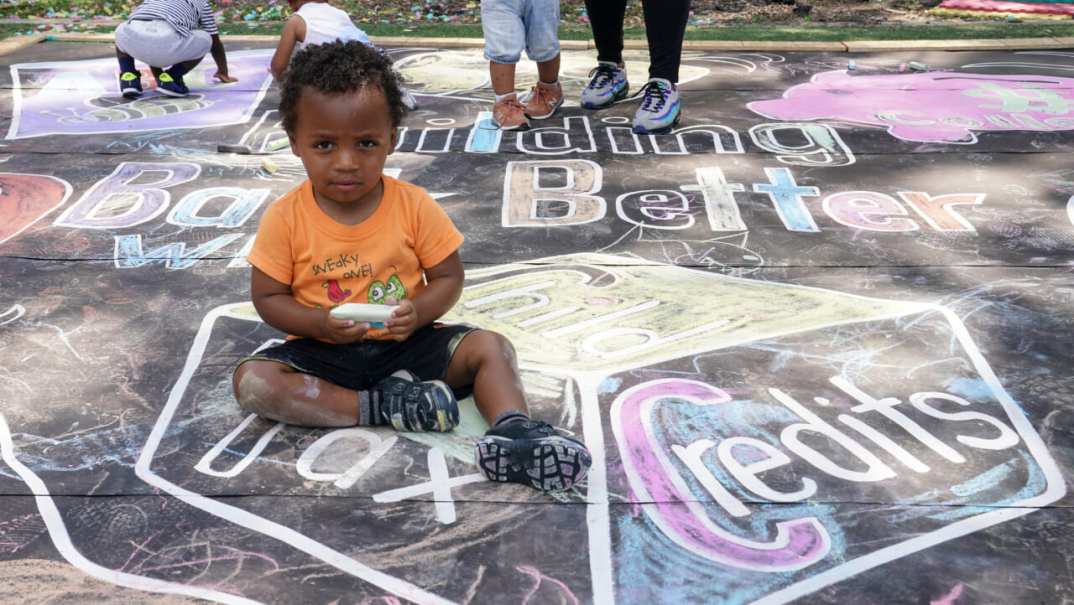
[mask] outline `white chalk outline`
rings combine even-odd
[[[90,560],[80,553],[71,540],[62,517],[51,496],[45,483],[16,457],[11,433],[4,415],[0,412],[0,456],[28,486],[55,547],[68,563],[90,576],[102,581],[133,589],[151,592],[183,595],[227,604],[246,605],[260,605],[260,602],[239,596],[208,589],[155,579],[106,568]]]
[[[233,303],[215,307],[203,318],[180,375],[170,392],[169,397],[135,465],[135,474],[144,481],[196,508],[235,524],[275,539],[321,560],[344,572],[412,602],[446,605],[452,602],[398,578],[366,566],[350,556],[329,547],[294,530],[244,510],[190,491],[154,473],[151,468],[152,459],[204,354],[216,320],[225,317],[249,321],[261,321],[258,317],[235,312],[241,309],[249,309],[249,303]]]
[[[938,313],[946,319],[980,377],[987,384],[1045,476],[1045,492],[996,510],[970,517],[900,543],[864,555],[787,586],[753,601],[754,605],[776,605],[786,603],[863,572],[930,547],[1030,513],[1063,497],[1067,490],[1060,471],[1043,442],[1017,404],[1004,389],[956,313],[937,303],[902,303],[903,310],[861,320],[848,320],[793,330],[789,334],[866,321],[888,319],[920,313]],[[200,509],[247,528],[271,536],[359,578],[417,602],[448,602],[400,579],[378,572],[293,530],[243,510],[207,498],[180,487],[154,474],[150,469],[151,460],[205,350],[214,323],[220,316],[259,322],[256,316],[237,312],[250,307],[248,302],[223,305],[212,309],[203,320],[182,371],[135,467],[138,477]],[[612,555],[610,510],[607,491],[607,468],[597,388],[603,377],[632,368],[635,364],[625,364],[623,368],[581,372],[528,364],[526,368],[575,378],[581,393],[584,437],[593,457],[586,498],[591,580],[594,604],[614,603],[615,585]],[[547,257],[527,262],[527,266],[567,262],[571,264],[622,265],[624,261],[637,265],[663,265],[652,261],[612,255],[585,253]],[[821,292],[866,301],[883,300],[818,287],[773,283],[774,287]],[[521,265],[511,264],[470,272],[471,276],[488,277],[516,269]],[[739,345],[745,341],[736,339],[708,351]],[[721,275],[721,279],[756,282],[746,278]],[[681,351],[681,357],[698,351]]]
[[[1060,470],[1043,442],[1017,404],[1004,389],[960,319],[953,311],[935,303],[899,302],[904,310],[877,315],[865,320],[847,320],[788,331],[783,336],[848,324],[890,319],[921,313],[937,312],[946,319],[976,370],[989,387],[1043,473],[1046,481],[1046,490],[1038,495],[983,514],[967,518],[947,526],[851,560],[757,599],[750,605],[778,605],[789,602],[878,566],[952,539],[1025,515],[1062,498],[1066,493],[1066,486]],[[524,368],[553,373],[564,373],[576,380],[582,396],[583,423],[584,436],[593,458],[589,481],[587,521],[590,541],[590,564],[594,604],[615,603],[606,461],[603,446],[603,432],[596,388],[603,377],[635,368],[637,364],[627,364],[617,369],[575,373],[548,367]],[[468,272],[468,277],[489,277],[525,266],[546,266],[558,263],[599,266],[646,265],[665,265],[645,259],[604,254],[582,253],[545,257],[520,264],[509,264]],[[821,292],[864,301],[893,302],[824,288],[783,283],[767,283],[774,287]],[[709,351],[740,345],[749,340],[735,339]],[[679,351],[678,358],[700,353],[699,347]],[[720,279],[756,283],[753,279],[720,275]],[[592,391],[585,389],[590,384]]]

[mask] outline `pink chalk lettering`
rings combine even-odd
[[[830,541],[826,530],[815,518],[805,517],[776,523],[776,537],[770,542],[748,540],[714,524],[691,495],[685,482],[652,436],[651,412],[654,406],[664,400],[676,399],[700,406],[718,405],[732,400],[724,391],[700,382],[678,379],[648,381],[625,391],[613,403],[611,413],[613,429],[622,459],[623,466],[635,498],[650,519],[672,540],[687,550],[716,562],[737,568],[764,571],[782,571],[800,569],[821,560],[829,551]]]

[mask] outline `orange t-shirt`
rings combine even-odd
[[[345,225],[334,221],[317,206],[309,179],[271,204],[262,218],[248,262],[273,279],[291,286],[293,296],[300,304],[317,308],[331,308],[344,303],[383,303],[388,298],[412,298],[425,287],[423,268],[436,266],[462,245],[463,237],[442,208],[421,187],[383,176],[383,198],[374,213],[357,225]],[[387,338],[387,330],[374,330],[369,333],[370,338]]]

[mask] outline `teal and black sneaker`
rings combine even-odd
[[[591,79],[582,92],[580,103],[583,108],[590,109],[599,109],[607,107],[627,96],[629,92],[629,85],[625,70],[614,63],[601,61],[590,73]]]
[[[585,477],[592,463],[591,454],[580,440],[565,436],[545,422],[526,420],[518,420],[490,429],[476,444],[476,464],[489,481],[519,483],[543,491],[567,490]]]
[[[653,78],[644,86],[642,103],[636,112],[633,123],[633,132],[639,134],[667,134],[681,120],[681,107],[677,87],[668,80],[660,78]]]
[[[119,86],[122,96],[129,99],[134,99],[140,97],[143,91],[139,72],[122,72],[119,77]]]
[[[458,404],[450,387],[440,380],[418,381],[409,371],[400,370],[376,384],[370,391],[375,409],[377,409],[382,420],[399,431],[416,432],[447,432],[452,430],[460,423]]]

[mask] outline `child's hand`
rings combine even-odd
[[[233,83],[238,82],[238,79],[224,72],[217,71],[213,77],[218,81],[222,83]]]
[[[321,338],[337,344],[348,344],[362,340],[369,329],[369,324],[365,322],[356,322],[352,320],[337,319],[331,316],[326,309],[322,316],[321,325]]]
[[[416,329],[418,325],[418,314],[413,304],[410,300],[404,299],[398,303],[398,307],[393,311],[392,315],[385,325],[392,337],[392,339],[400,342],[406,340]]]

